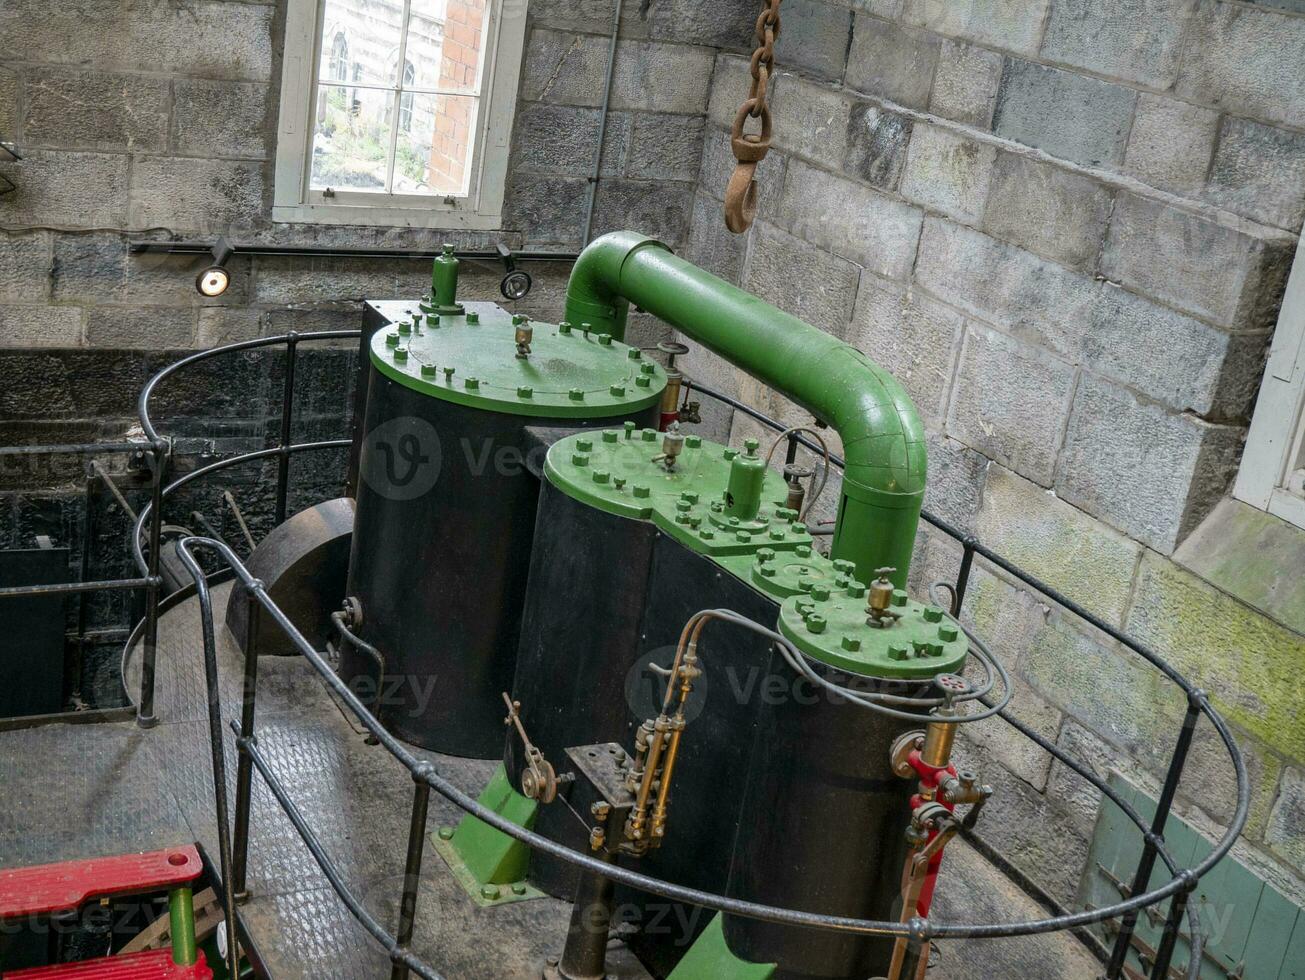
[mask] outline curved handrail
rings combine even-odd
[[[149,403],[154,391],[161,382],[183,368],[220,355],[237,351],[317,340],[344,339],[361,336],[361,329],[303,332],[292,331],[274,336],[235,342],[198,351],[166,366],[150,378],[138,396],[138,416],[147,439],[152,443],[156,443],[162,438],[153,425],[149,412]]]

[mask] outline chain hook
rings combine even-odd
[[[736,234],[748,231],[756,217],[758,192],[755,176],[758,163],[766,156],[771,144],[771,115],[768,103],[768,91],[774,68],[774,43],[780,32],[779,0],[764,0],[755,28],[756,48],[751,58],[749,68],[751,79],[748,97],[738,110],[731,130],[731,148],[737,163],[725,189],[724,216],[727,229]],[[748,118],[760,118],[761,133],[745,134],[743,128]]]
[[[770,108],[763,102],[751,97],[741,105],[734,120],[731,136],[731,148],[737,163],[726,188],[724,208],[726,227],[735,234],[745,232],[754,221],[757,210],[757,187],[755,176],[758,163],[764,158],[770,147],[772,131]],[[761,122],[761,133],[744,134],[743,129],[746,120],[758,111]]]

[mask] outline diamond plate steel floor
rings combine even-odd
[[[217,846],[198,602],[191,598],[161,617],[156,686],[157,728],[143,732],[132,724],[62,725],[0,733],[0,867],[198,842],[216,865]],[[406,771],[380,747],[368,745],[356,723],[347,718],[310,666],[300,658],[261,658],[257,721],[260,749],[336,863],[349,886],[383,925],[395,927],[413,785]],[[272,978],[388,978],[388,959],[338,898],[276,802],[255,774],[248,881],[252,896],[239,913],[262,970]],[[547,957],[561,951],[570,906],[548,898],[481,910],[464,894],[428,843],[413,949],[451,980],[534,980]],[[968,979],[970,967],[1008,961],[1021,967],[1008,974],[1073,979],[1095,975],[1097,962],[1070,936],[995,942],[944,959],[930,977]],[[972,914],[981,906],[995,918],[1040,917],[1041,910],[969,849],[957,861],[954,892]],[[223,717],[233,721],[238,714],[242,656],[222,625],[229,585],[214,588]],[[473,795],[485,784],[495,764],[418,752]],[[433,793],[427,831],[456,822],[461,812]],[[235,748],[230,737],[225,743],[230,798],[234,801]],[[629,977],[638,973],[613,963],[612,973]],[[134,663],[128,672],[128,690],[136,690]]]

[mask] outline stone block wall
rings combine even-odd
[[[571,250],[579,248],[601,104],[612,5],[532,2],[504,222],[502,230],[473,234],[408,229],[272,223],[270,206],[279,96],[285,0],[205,0],[184,4],[162,0],[62,5],[16,0],[0,9],[0,137],[14,142],[24,160],[0,163],[0,169],[19,189],[0,198],[0,348],[186,349],[285,330],[355,325],[359,298],[416,294],[426,288],[427,262],[407,260],[243,258],[232,263],[233,285],[219,300],[202,300],[192,286],[203,259],[128,255],[128,239],[214,239],[223,233],[236,242],[428,249],[448,238],[472,249],[504,241],[516,248]],[[645,12],[628,2],[619,44],[603,173],[596,195],[595,233],[629,225],[643,228],[678,246],[686,239],[711,74],[718,46],[746,44],[752,26],[732,10],[701,14],[692,26],[658,8]],[[567,266],[532,267],[539,284],[522,309],[540,316],[558,315]],[[466,268],[468,294],[497,299],[498,267]]]
[[[929,509],[1148,645],[1209,691],[1243,746],[1253,787],[1243,857],[1300,901],[1305,860],[1305,740],[1302,624],[1236,599],[1173,556],[1231,487],[1305,209],[1305,16],[1286,5],[1194,0],[1043,0],[1021,4],[980,0],[786,3],[772,95],[775,147],[758,169],[760,219],[744,237],[724,230],[720,202],[733,164],[727,129],[747,89],[748,61],[727,52],[717,56],[688,251],[695,261],[864,350],[903,381],[929,428]],[[981,561],[964,611],[1014,670],[1019,718],[1103,772],[1118,768],[1155,792],[1185,705],[1152,668],[1045,596]],[[998,721],[968,731],[964,752],[996,775],[1000,790],[980,834],[1059,902],[1076,901],[1099,799],[1086,783]],[[1232,817],[1235,782],[1208,725],[1202,725],[1180,798],[1185,813],[1207,830]],[[793,424],[811,418],[713,357],[696,351],[685,363],[690,375]],[[917,550],[913,586],[956,575],[960,544],[926,525]],[[736,439],[756,431],[749,419],[716,413],[711,424]]]
[[[237,243],[433,249],[447,239],[467,248],[510,247],[571,252],[580,248],[610,35],[611,3],[531,2],[503,229],[485,233],[277,223],[270,221],[286,0],[135,0],[62,3],[10,0],[0,4],[0,139],[14,143],[22,162],[0,161],[0,172],[18,186],[0,202],[0,444],[56,444],[119,438],[134,424],[136,395],[151,374],[189,350],[262,336],[358,326],[362,299],[417,296],[429,288],[429,260],[239,256],[229,263],[233,284],[220,299],[201,299],[193,284],[206,258],[129,254],[128,243],[136,239],[231,240]],[[720,46],[742,47],[752,31],[745,9],[670,13],[663,3],[645,13],[634,1],[625,5],[601,180],[596,189],[594,232],[638,226],[677,246],[686,241],[714,55]],[[266,351],[189,372],[159,398],[155,417],[162,429],[182,436],[182,465],[263,447],[276,437],[280,359]],[[89,459],[63,456],[0,462],[0,547],[30,546],[33,534],[48,533],[73,549],[71,578],[84,548],[90,556],[89,577],[126,575],[126,530],[114,506],[99,499],[94,539],[88,541],[83,494]],[[299,369],[304,398],[297,438],[335,438],[345,431],[353,367],[348,352],[304,348]],[[201,508],[234,541],[240,540],[219,493],[231,489],[257,530],[266,528],[273,479],[256,469],[214,480]],[[536,287],[518,308],[537,317],[559,318],[569,264],[530,264]],[[305,503],[336,492],[344,472],[338,455],[294,462],[296,499]],[[112,644],[88,662],[84,687],[91,704],[118,701]],[[499,264],[464,263],[462,295],[499,301]],[[111,601],[90,619],[97,632],[125,626],[131,618],[124,603]],[[104,459],[136,504],[139,478],[122,472],[122,458]],[[478,24],[482,0],[449,5]],[[182,500],[171,517],[188,524],[195,501]],[[655,339],[657,326],[643,319],[641,337]]]
[[[238,243],[432,249],[448,238],[467,248],[486,248],[501,240],[516,248],[569,251],[580,248],[607,56],[611,4],[578,5],[537,0],[531,6],[503,229],[471,234],[396,228],[273,223],[270,215],[286,0],[218,0],[56,4],[15,0],[0,7],[0,138],[12,141],[24,159],[0,165],[17,190],[0,198],[0,347],[22,376],[45,375],[48,392],[78,384],[60,350],[98,351],[106,373],[121,361],[120,351],[175,352],[283,332],[355,327],[362,299],[417,295],[428,288],[429,260],[334,258],[238,257],[231,262],[232,286],[218,299],[200,298],[192,282],[206,258],[129,254],[128,242],[140,239],[230,239]],[[745,43],[751,27],[733,11],[702,15],[687,27],[682,17],[628,2],[619,45],[602,180],[596,190],[595,232],[639,226],[678,246],[685,241],[716,45]],[[54,397],[39,418],[0,403],[0,424],[12,441],[59,442],[90,429],[108,434],[127,428],[134,413],[134,393],[112,387],[121,397],[92,417]],[[568,264],[531,265],[537,285],[520,309],[542,317],[559,317]],[[499,265],[466,263],[463,270],[464,295],[498,300]]]

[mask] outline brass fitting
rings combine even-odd
[[[666,386],[663,392],[660,411],[664,414],[673,414],[677,412],[682,388],[683,375],[676,365],[675,361],[677,357],[688,353],[689,349],[684,343],[669,341],[657,343],[657,349],[666,355]]]
[[[515,325],[516,357],[522,359],[527,358],[531,352],[531,345],[533,337],[533,327],[525,320]]]
[[[801,480],[812,477],[814,470],[793,463],[785,464],[783,473],[788,489],[785,507],[801,514],[806,494],[806,489]]]
[[[954,805],[967,805],[977,803],[992,793],[990,788],[979,784],[977,774],[969,770],[960,770],[955,777],[946,777],[940,784],[941,795],[944,802]]]
[[[895,587],[887,576],[896,572],[894,567],[884,567],[876,570],[877,578],[869,584],[867,599],[867,625],[883,627],[891,625],[900,619],[900,615],[890,609]]]
[[[927,724],[925,738],[920,755],[922,762],[932,768],[943,769],[949,765],[956,734],[957,722],[947,720],[955,717],[955,711],[949,707],[943,707],[936,710]]]
[[[658,461],[662,462],[665,469],[670,470],[674,469],[676,461],[684,447],[685,437],[680,431],[679,422],[672,422],[663,435],[662,452],[653,458],[654,462]]]
[[[672,414],[678,412],[679,400],[682,389],[682,374],[667,374],[666,386],[663,392],[660,411],[664,414]]]

